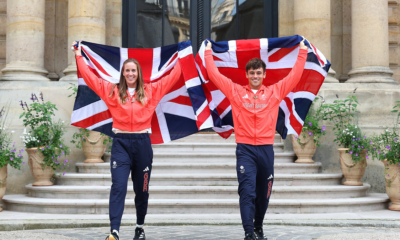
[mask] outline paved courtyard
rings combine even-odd
[[[354,239],[395,240],[400,239],[400,229],[396,228],[380,228],[372,227],[368,228],[352,227],[321,227],[299,226],[280,226],[272,225],[265,228],[266,234],[269,240],[287,240],[292,239],[301,240],[322,239],[320,240],[343,239],[349,240]],[[210,226],[204,225],[196,226],[145,226],[146,235],[148,240],[170,239],[179,240],[204,240],[225,239],[230,240],[243,239],[243,232],[240,225],[234,225],[222,226],[214,225]],[[0,232],[0,239],[31,239],[52,240],[71,240],[75,239],[82,240],[93,240],[104,239],[109,230],[106,226],[99,228],[86,228],[64,229],[52,229]],[[121,227],[121,240],[132,239],[134,234],[134,227]]]

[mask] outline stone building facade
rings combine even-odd
[[[332,68],[321,89],[319,94],[329,101],[336,99],[336,95],[343,98],[351,94],[356,87],[356,94],[360,102],[359,124],[367,133],[380,132],[383,127],[392,125],[395,116],[391,112],[395,101],[400,99],[400,0],[278,0],[278,20],[279,36],[303,35],[322,51],[332,64]],[[123,0],[0,0],[0,107],[10,102],[9,127],[15,131],[15,139],[17,147],[22,148],[19,137],[23,130],[22,121],[18,118],[22,111],[18,104],[20,99],[28,102],[31,92],[43,92],[46,99],[56,104],[59,110],[57,117],[69,122],[74,100],[68,97],[71,93],[68,89],[71,83],[76,83],[76,69],[73,53],[68,49],[73,40],[81,40],[122,47]],[[315,160],[322,162],[324,172],[340,172],[337,148],[332,142],[333,135],[329,134],[323,138],[323,145],[316,153]],[[187,12],[184,8],[182,14],[171,14],[166,24],[171,24],[171,33],[165,33],[167,44],[176,34],[178,41],[186,40],[189,33]],[[33,180],[26,164],[21,171],[9,169],[7,193],[24,193],[25,185]],[[370,161],[364,180],[372,185],[372,191],[384,192],[383,163]],[[219,36],[214,32],[226,19],[232,19],[231,1],[226,0],[223,6],[226,10],[216,13],[216,21],[210,23],[210,37]],[[84,157],[80,150],[73,149],[69,158],[72,165]],[[65,138],[69,140],[76,129],[69,126]],[[144,0],[149,4],[159,4],[157,0]],[[171,7],[175,2],[183,5],[185,1],[169,1]],[[286,144],[287,149],[291,150],[291,143],[287,139]],[[248,1],[258,3],[264,0]],[[239,1],[242,5],[247,1]],[[72,166],[69,171],[75,171]]]

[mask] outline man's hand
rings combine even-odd
[[[78,45],[78,49],[75,49],[74,44],[75,46],[78,42],[74,41],[71,46],[72,51],[76,54],[74,55],[81,56],[81,43],[80,41]]]
[[[305,44],[305,39],[303,36],[303,39],[300,43],[300,49],[308,50],[308,48]]]
[[[206,40],[207,41],[206,50],[211,50],[212,49],[212,45],[210,41]]]

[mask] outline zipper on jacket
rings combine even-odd
[[[254,94],[254,145],[256,145],[256,130],[257,132],[256,127],[256,106],[257,96],[258,95]],[[256,94],[258,92],[257,90]]]
[[[132,122],[133,124],[133,106],[134,102],[132,102],[132,98],[135,96],[132,96],[130,100],[131,104],[131,112],[130,110],[131,116],[131,125],[130,123],[131,127],[131,130],[129,131],[133,131],[132,126],[133,126]]]

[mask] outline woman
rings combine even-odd
[[[145,216],[147,212],[148,202],[148,188],[151,174],[153,153],[149,136],[152,116],[158,103],[162,98],[175,84],[180,79],[181,69],[179,61],[173,71],[167,76],[155,83],[147,84],[144,83],[141,68],[137,60],[133,59],[129,59],[124,62],[121,72],[120,80],[119,84],[114,84],[97,77],[89,68],[85,63],[81,53],[80,42],[78,48],[73,48],[78,42],[73,42],[72,48],[76,56],[77,66],[82,77],[88,86],[105,102],[111,113],[113,118],[113,130],[116,134],[113,141],[111,163],[112,186],[110,191],[109,210],[111,232],[106,238],[106,240],[119,240],[119,230],[122,217],[127,189],[127,183],[130,172],[131,173],[135,195],[135,202],[137,221],[134,239],[145,239],[143,227]]]

